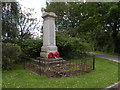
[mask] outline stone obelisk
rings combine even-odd
[[[57,17],[55,13],[51,12],[44,12],[42,16],[43,20],[44,18],[43,23],[43,46],[41,47],[40,58],[47,59],[48,58],[48,54],[51,52],[54,52],[52,53],[59,51],[57,49],[55,35],[55,18]]]

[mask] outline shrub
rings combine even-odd
[[[20,46],[16,45],[18,44],[6,43],[2,43],[2,69],[5,70],[9,70],[13,68],[14,62],[18,60],[19,58],[20,53],[21,55],[21,50]]]
[[[22,56],[24,56],[32,58],[40,57],[40,53],[42,45],[42,40],[34,40],[31,39],[23,41],[20,45],[23,53],[22,52]]]
[[[60,56],[66,58],[64,57],[68,58],[72,58],[81,55],[79,54],[87,51],[85,50],[88,50],[90,46],[88,43],[82,42],[81,41],[79,38],[72,37],[70,38],[62,36],[58,36],[57,34],[57,38],[56,38],[58,50],[60,52]],[[40,40],[35,40],[29,39],[31,40],[26,40],[20,44],[21,48],[23,53],[22,56],[26,56],[31,58],[35,58],[40,57],[41,48],[42,46],[42,41],[43,43],[42,39]]]
[[[79,38],[71,37],[70,38],[64,37],[57,37],[57,41],[58,51],[59,51],[61,56],[63,57],[70,58],[77,57],[81,54],[79,53],[85,53],[88,49],[89,51],[90,45],[88,43],[82,42],[81,41]]]

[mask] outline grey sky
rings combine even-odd
[[[43,20],[41,17],[42,16],[41,9],[43,6],[45,9],[46,5],[46,0],[17,0],[22,6],[23,11],[24,9],[24,7],[29,8],[34,8],[34,9],[36,13],[36,14],[33,15],[33,16],[41,21],[39,23],[41,27],[41,24],[42,26]],[[39,37],[41,34],[39,29],[39,31],[35,30],[31,32],[33,33],[35,37]]]

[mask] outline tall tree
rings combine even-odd
[[[18,33],[18,30],[17,25],[15,21],[16,18],[18,18],[18,12],[19,12],[18,8],[19,4],[16,2],[2,2],[2,39],[4,40],[11,41],[15,41],[17,37]]]
[[[119,39],[118,35],[120,31],[120,2],[119,2],[117,3],[116,3],[109,8],[109,12],[107,14],[106,23],[106,27],[108,31],[111,30],[111,34],[114,48],[114,52],[116,52],[120,53],[120,37]]]
[[[23,11],[19,3],[17,2],[2,2],[2,38],[4,42],[11,42],[16,43],[20,41],[24,41],[23,40],[31,38],[32,34],[31,31],[38,30],[39,28],[39,20],[37,18],[33,17],[34,12],[35,14],[34,9],[28,8],[27,8],[24,10]]]
[[[120,7],[120,2],[113,3],[99,2],[94,2],[90,3],[86,2],[87,3],[51,3],[47,4],[47,5],[46,11],[52,11],[56,13],[58,17],[58,20],[56,20],[58,26],[60,26],[61,27],[57,29],[60,30],[66,30],[68,33],[70,37],[77,37],[82,39],[80,40],[86,41],[94,45],[94,50],[109,51],[120,52],[119,45],[119,29],[120,21],[119,23],[120,16],[119,9],[120,11],[119,5]],[[63,6],[65,7],[62,7]],[[114,16],[116,17],[113,17]]]
[[[24,41],[23,40],[31,38],[32,33],[30,32],[32,31],[41,29],[39,27],[39,20],[37,18],[33,17],[33,14],[37,13],[33,11],[35,10],[30,8],[25,8],[25,10],[22,10],[20,7],[19,12],[18,19],[16,19],[17,25],[19,29],[19,34],[18,38],[20,41]]]

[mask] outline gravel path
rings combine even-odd
[[[116,56],[104,54],[94,53],[88,53],[91,55],[96,55],[94,56],[98,57],[111,60],[117,62],[119,62],[120,64],[120,56]]]

